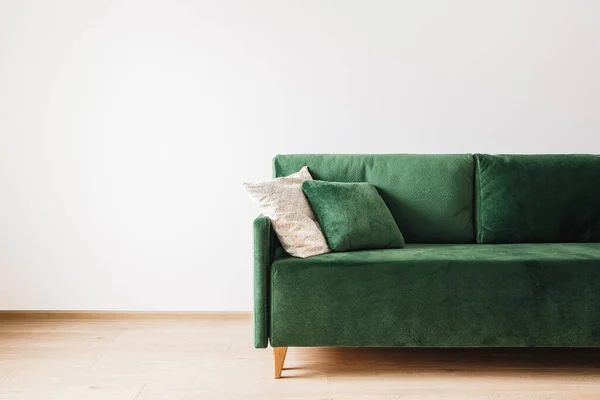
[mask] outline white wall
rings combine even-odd
[[[537,1],[517,0],[493,1],[237,0],[212,1],[0,0],[0,309],[250,310],[252,302],[252,220],[258,211],[241,189],[241,181],[270,178],[272,156],[278,153],[347,152],[491,152],[551,153],[600,151],[600,1]]]

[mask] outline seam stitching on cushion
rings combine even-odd
[[[479,157],[476,157],[477,169],[477,175],[475,185],[476,183],[478,201],[477,208],[477,239],[476,237],[477,242],[481,244],[483,242],[482,235],[482,217],[481,213],[482,207],[481,184],[481,165]]]

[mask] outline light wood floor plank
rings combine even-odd
[[[93,399],[139,400],[170,399],[273,399],[334,400],[423,399],[548,400],[559,399],[600,400],[600,350],[576,349],[467,349],[289,348],[281,380],[273,379],[272,350],[254,350],[251,316],[170,318],[127,315],[125,319],[115,315],[82,318],[61,314],[53,316],[0,319],[0,399],[48,400]]]

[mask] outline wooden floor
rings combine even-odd
[[[249,316],[227,317],[180,318],[90,318],[0,319],[0,399],[58,399],[161,400],[194,399],[304,399],[308,400],[359,399],[488,399],[492,400],[509,399],[600,399],[600,350],[509,350],[361,349],[289,348],[281,380],[273,380],[272,350],[253,350],[251,320]]]

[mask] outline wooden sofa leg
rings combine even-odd
[[[274,363],[274,375],[275,379],[277,379],[281,378],[281,375],[288,347],[287,346],[285,347],[273,347]]]

